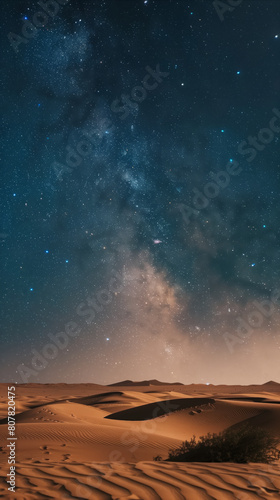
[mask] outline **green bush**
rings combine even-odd
[[[253,462],[270,463],[280,458],[280,452],[277,448],[279,441],[264,430],[260,428],[247,426],[243,426],[238,429],[230,429],[218,434],[209,434],[200,437],[197,442],[195,436],[189,441],[184,441],[178,449],[169,450],[168,461],[205,462],[229,462],[244,463]]]

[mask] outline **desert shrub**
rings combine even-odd
[[[247,426],[244,426],[237,429],[230,429],[218,434],[209,434],[200,437],[197,442],[195,435],[190,441],[183,442],[179,448],[175,449],[169,450],[168,461],[205,462],[229,462],[244,463],[253,462],[270,463],[276,460],[280,459],[280,452],[277,448],[279,441],[264,430],[260,428]]]

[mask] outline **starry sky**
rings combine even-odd
[[[219,6],[208,0],[62,0],[41,6],[31,0],[11,0],[1,13],[1,107],[3,114],[1,137],[2,179],[1,186],[1,297],[2,381],[29,382],[93,382],[106,384],[125,379],[139,380],[155,378],[169,382],[198,383],[263,383],[271,379],[280,381],[279,361],[280,347],[279,241],[280,47],[280,13],[278,0],[232,2],[222,1]]]

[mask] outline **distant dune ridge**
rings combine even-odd
[[[0,384],[0,416],[1,464],[0,497],[16,500],[50,498],[84,498],[100,500],[214,500],[280,499],[280,463],[269,465],[255,464],[189,464],[152,461],[154,457],[160,455],[167,459],[169,449],[178,447],[183,440],[213,432],[217,433],[232,427],[237,428],[245,423],[269,430],[275,436],[280,437],[280,384],[273,381],[260,385],[241,386],[165,383],[153,379],[141,382],[125,381],[105,386],[94,384],[24,384],[16,386],[17,414],[16,422],[17,446],[17,493],[7,495],[6,475],[7,471],[7,384]]]
[[[111,384],[108,384],[109,387],[118,386],[155,386],[160,385],[158,386],[171,385],[184,385],[183,383],[177,382],[171,383],[161,382],[155,379],[151,380],[149,380],[137,382],[135,381],[127,380]]]

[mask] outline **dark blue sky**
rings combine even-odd
[[[280,19],[278,0],[246,1],[224,13],[221,21],[212,1],[140,0],[75,1],[45,4],[45,10],[35,2],[12,0],[2,13],[1,90],[2,127],[1,140],[2,176],[0,201],[2,217],[0,230],[2,307],[1,326],[5,364],[2,379],[23,382],[113,382],[119,379],[159,378],[186,382],[243,383],[279,378],[279,304],[274,300],[279,281],[279,203],[280,73],[279,69]],[[70,322],[77,334],[71,336],[66,327]]]

